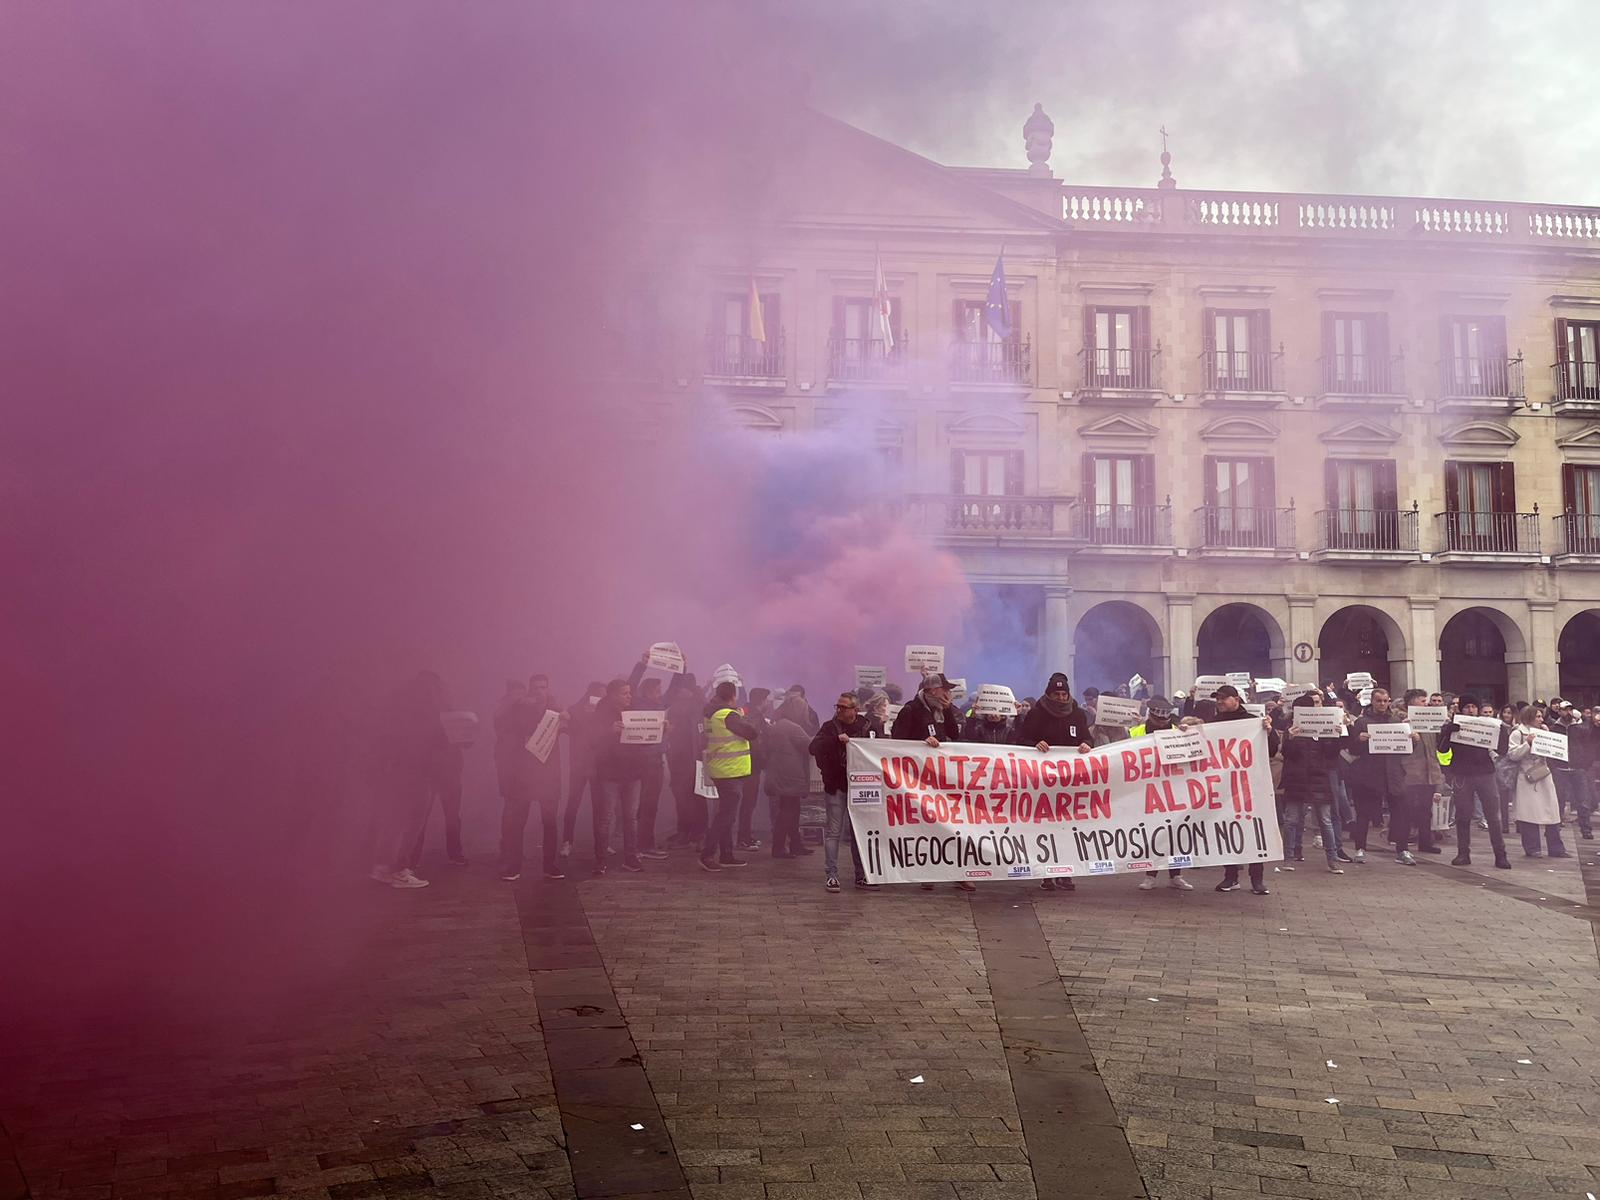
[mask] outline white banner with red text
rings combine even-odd
[[[855,738],[848,744],[849,812],[869,882],[914,883],[967,880],[1067,878],[1260,862],[1283,858],[1264,729],[1257,722],[1225,722],[1203,727],[1205,755],[1193,761],[1163,762],[1155,735],[1113,743],[1093,751],[948,743],[936,748],[918,742]]]

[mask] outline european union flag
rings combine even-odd
[[[991,331],[1000,339],[1008,339],[1012,334],[1011,311],[1006,288],[1002,251],[997,259],[991,278],[984,308],[985,321]]]

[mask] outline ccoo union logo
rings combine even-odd
[[[1126,869],[1131,870],[1148,870],[1152,869],[1154,864],[1148,861],[1137,861],[1126,864]]]
[[[1051,876],[1069,876],[1075,873],[1075,864],[1050,864],[1045,866],[1044,873]]]
[[[965,871],[966,878],[992,878],[994,873],[993,871],[985,869],[972,869]]]

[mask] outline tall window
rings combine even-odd
[[[1359,395],[1387,395],[1391,386],[1386,315],[1372,313],[1354,314],[1324,313],[1323,318],[1323,383],[1326,392]]]
[[[781,361],[779,315],[779,296],[775,293],[760,294],[759,301],[761,308],[759,322],[753,318],[748,293],[724,293],[715,298],[712,311],[707,370],[710,374],[775,377],[779,374]],[[764,332],[764,339],[758,340],[753,334]]]
[[[1092,541],[1109,544],[1154,545],[1159,531],[1154,480],[1154,457],[1150,455],[1120,455],[1088,454],[1084,461],[1084,499],[1088,514],[1088,536]]]
[[[1562,464],[1566,551],[1570,553],[1600,554],[1600,466],[1569,464]]]
[[[1017,382],[1023,378],[1021,305],[1017,302],[1011,302],[1010,335],[1002,339],[985,320],[985,302],[977,300],[956,300],[953,304],[953,332],[955,342],[953,364],[954,377],[959,381],[978,382]]]
[[[1270,391],[1270,313],[1266,310],[1232,310],[1206,309],[1203,317],[1206,357],[1207,387],[1219,391]]]
[[[1089,306],[1085,308],[1085,383],[1087,387],[1148,389],[1153,387],[1153,357],[1150,341],[1150,311],[1148,307],[1111,307]]]
[[[1350,460],[1328,459],[1325,466],[1326,536],[1329,549],[1364,550],[1395,550],[1400,546],[1396,464],[1389,460]]]
[[[952,453],[952,492],[961,499],[955,506],[958,526],[970,528],[994,528],[1006,525],[1006,506],[999,498],[1022,495],[1024,463],[1022,451],[998,451],[956,450]]]
[[[1228,458],[1207,456],[1205,467],[1207,494],[1205,515],[1207,545],[1271,547],[1276,544],[1276,522],[1274,468],[1272,460],[1264,458]]]
[[[1510,551],[1518,549],[1514,469],[1511,463],[1446,462],[1445,466],[1446,540],[1448,548],[1483,551]]]
[[[1509,385],[1504,318],[1497,316],[1480,317],[1446,316],[1442,320],[1441,339],[1442,390],[1445,396],[1486,397],[1509,396]]]
[[[1600,399],[1600,322],[1557,319],[1556,324],[1557,353],[1557,398],[1562,399]]]
[[[873,300],[868,298],[836,297],[834,301],[830,348],[830,373],[837,378],[857,378],[871,375],[891,362],[900,360],[904,339],[900,323],[900,299],[891,297],[889,302],[892,345],[886,344]]]

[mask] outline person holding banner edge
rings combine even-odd
[[[1129,738],[1138,738],[1153,733],[1174,728],[1172,703],[1165,696],[1157,695],[1148,699],[1145,721],[1128,729]],[[1169,889],[1186,891],[1193,890],[1193,885],[1183,878],[1181,869],[1168,869]],[[1153,890],[1159,877],[1159,870],[1146,871],[1146,879],[1139,884],[1140,890]]]
[[[895,740],[920,741],[936,749],[945,742],[959,742],[961,738],[961,717],[953,702],[951,683],[942,672],[930,672],[923,679],[917,696],[905,704],[895,719],[891,735]],[[971,881],[963,880],[953,884],[957,889],[970,892],[976,890]],[[921,884],[922,890],[933,890],[933,884]]]
[[[1071,695],[1069,680],[1064,673],[1056,672],[1051,674],[1037,704],[1016,725],[1012,740],[1017,745],[1031,745],[1043,753],[1055,746],[1075,746],[1080,753],[1086,753],[1093,749],[1091,735],[1092,717],[1078,706]],[[1071,879],[1046,879],[1040,883],[1040,891],[1076,891],[1075,884]]]
[[[1243,707],[1242,697],[1236,686],[1226,684],[1214,691],[1212,698],[1216,706],[1216,714],[1206,723],[1215,723],[1244,720],[1259,720],[1268,733],[1268,758],[1277,756],[1280,746],[1280,739],[1269,718],[1257,718]],[[1252,893],[1261,897],[1270,894],[1264,883],[1264,863],[1254,862],[1248,865]],[[1225,867],[1224,877],[1214,890],[1220,892],[1231,892],[1239,889],[1240,864],[1232,864]]]
[[[809,752],[818,765],[823,784],[825,804],[824,855],[825,891],[839,893],[838,856],[841,838],[849,825],[847,759],[850,739],[876,737],[882,728],[877,722],[859,712],[859,702],[853,693],[845,692],[838,697],[832,718],[821,725],[809,743]],[[848,828],[856,888],[875,891],[880,887],[867,882],[860,853],[852,825]]]

